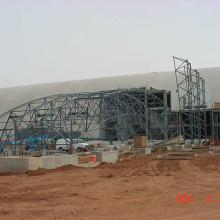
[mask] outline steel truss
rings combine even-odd
[[[0,138],[1,149],[5,148],[10,150],[15,154],[20,149],[24,142],[25,138],[32,137],[34,138],[41,137],[39,143],[39,149],[43,150],[47,145],[48,139],[55,140],[61,137],[66,139],[70,139],[72,143],[76,137],[88,137],[93,136],[98,133],[103,139],[109,139],[116,138],[120,140],[125,140],[141,130],[148,133],[151,138],[157,138],[160,133],[159,138],[167,138],[167,112],[171,106],[167,103],[168,91],[142,88],[135,89],[125,89],[88,93],[66,94],[57,95],[40,98],[26,103],[11,110],[0,116]],[[113,137],[108,137],[109,131],[113,133]]]
[[[102,137],[105,138],[115,140],[115,139],[126,140],[132,137],[133,134],[146,134],[151,139],[163,140],[167,138],[169,134],[168,117],[171,111],[171,95],[169,91],[163,90],[159,90],[151,88],[149,89],[143,87],[136,89],[130,89],[126,92],[130,95],[134,97],[141,102],[144,107],[144,111],[141,110],[142,118],[142,122],[145,122],[144,128],[137,123],[134,124],[134,120],[130,116],[131,121],[123,115],[118,115],[118,117],[113,120],[108,120],[103,131]],[[120,134],[117,139],[117,133],[121,133]],[[123,124],[123,127],[119,126]],[[124,129],[125,126],[128,129]],[[118,130],[118,132],[115,131]]]
[[[206,124],[206,117],[205,110],[206,106],[205,99],[205,82],[203,78],[201,78],[199,73],[197,69],[193,69],[191,65],[188,60],[175,57],[173,57],[175,72],[177,88],[178,97],[179,105],[179,135],[183,135],[186,139],[190,139],[192,143],[194,139],[198,139],[199,143],[203,139],[207,139],[206,129],[207,125]]]

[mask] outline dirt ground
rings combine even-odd
[[[0,175],[0,219],[6,220],[9,219],[56,219],[103,220],[107,219],[111,220],[135,220],[162,219],[169,220],[186,219],[195,220],[193,219],[215,220],[220,219],[220,156],[208,155],[199,156],[192,160],[155,160],[150,157],[136,157],[132,158],[128,156],[122,161],[114,165],[102,164],[98,167],[85,169],[68,166],[51,171],[46,171],[42,170],[25,174],[15,175]],[[185,200],[180,199],[182,194],[185,194]]]

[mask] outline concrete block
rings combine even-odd
[[[104,151],[102,152],[93,152],[94,155],[96,155],[97,161],[100,162],[112,163],[116,163],[118,159],[119,155],[119,151]]]
[[[41,157],[42,168],[41,166],[41,168],[49,169],[53,169],[61,166],[61,159],[60,157],[62,156],[44,156],[46,157]]]
[[[151,155],[152,150],[153,149],[148,147],[146,148],[135,148],[133,151],[134,154],[139,156],[150,155]]]
[[[78,163],[78,157],[77,153],[72,155],[63,155],[57,156],[51,155],[53,156],[33,157],[23,157],[25,158],[19,157],[0,157],[0,173],[16,172],[20,173],[24,172],[28,170],[36,170],[40,168],[49,169],[53,169],[67,165],[77,165]]]
[[[40,157],[30,157],[29,160],[29,170],[35,170],[39,168],[52,169],[63,166],[68,165],[77,165],[78,163],[78,155],[76,154],[72,154],[74,155],[65,155],[53,156],[55,155]]]
[[[142,156],[145,155],[145,148],[135,148],[133,152],[134,152],[135,155],[137,155],[141,156],[142,154]]]
[[[104,151],[106,152],[102,152],[102,162],[111,163],[116,163],[118,159],[119,155],[119,151]]]
[[[102,151],[96,151],[91,153],[94,155],[96,155],[96,158],[98,162],[102,162]]]
[[[29,157],[27,158],[28,162],[28,170],[36,170],[40,168],[42,168],[42,162],[41,157]]]
[[[72,155],[62,155],[58,156],[50,155],[52,156],[34,157],[23,157],[25,158],[17,157],[1,157],[0,160],[0,173],[15,172],[24,172],[28,170],[36,170],[40,168],[49,169],[55,169],[55,168],[67,165],[77,165],[78,163],[78,157],[77,153]]]
[[[172,146],[166,146],[167,151],[172,151]]]
[[[0,160],[0,171],[1,173],[14,172],[24,172],[28,170],[28,165],[27,158],[15,157],[1,157]]]
[[[151,148],[145,148],[145,155],[151,155]]]

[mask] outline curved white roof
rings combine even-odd
[[[153,87],[157,89],[162,89],[171,90],[172,94],[172,104],[175,109],[177,105],[176,86],[175,75],[173,71],[169,71],[167,72],[163,72],[151,73],[128,75],[109,77],[93,79],[79,80],[75,81],[59,82],[43,84],[13,87],[4,88],[0,88],[0,115],[7,111],[19,105],[31,100],[49,95],[70,93],[83,92],[89,92],[100,91],[123,88],[131,88],[147,86],[148,87]],[[210,68],[200,69],[201,76],[205,79],[206,83],[206,93],[208,107],[214,102],[220,102],[220,67],[216,67],[214,68]]]

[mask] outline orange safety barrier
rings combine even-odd
[[[96,155],[90,155],[90,161],[92,162],[96,162],[97,160]]]

